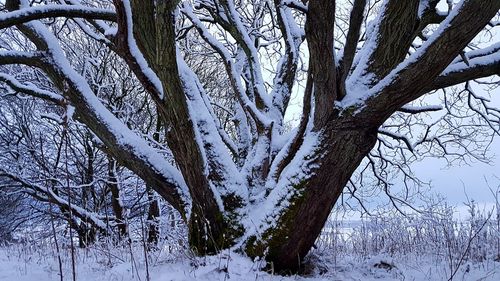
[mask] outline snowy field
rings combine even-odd
[[[336,263],[331,256],[324,256],[316,261],[316,268],[304,276],[291,276],[285,277],[263,272],[258,269],[263,263],[254,262],[233,252],[207,258],[197,258],[179,257],[174,260],[153,263],[149,268],[149,280],[156,281],[179,280],[246,280],[250,281],[261,280],[407,280],[449,280],[449,269],[447,263],[437,262],[431,257],[405,257],[397,260],[384,256],[377,256],[363,260],[353,257],[348,257]],[[46,253],[28,249],[24,247],[5,247],[0,250],[0,280],[33,281],[45,281],[60,280],[58,265],[57,259]],[[125,281],[148,280],[145,264],[137,253],[136,263],[128,261],[109,264],[105,254],[101,255],[78,253],[78,260],[76,264],[76,280],[86,281],[95,280]],[[456,272],[454,280],[500,280],[500,262],[486,261],[478,264],[465,264]],[[72,280],[71,265],[67,254],[63,258],[63,280]]]
[[[59,251],[49,236],[43,240],[29,234],[22,234],[26,241],[0,246],[0,281],[44,281],[61,280],[61,272],[64,280],[135,281],[202,280],[240,280],[245,281],[268,280],[420,280],[475,280],[500,281],[500,222],[491,216],[492,212],[482,213],[473,208],[466,220],[457,220],[449,213],[436,212],[407,218],[398,214],[381,216],[359,221],[333,219],[328,222],[300,275],[282,276],[263,269],[265,262],[257,260],[253,261],[231,250],[227,250],[215,256],[205,257],[196,257],[185,247],[186,241],[180,236],[173,235],[161,240],[156,251],[146,252],[140,238],[131,243],[125,242],[117,244],[111,241],[99,241],[86,249],[74,248],[73,256],[69,241],[62,236],[58,239]],[[76,275],[73,280],[73,265]]]
[[[143,238],[138,234],[131,241],[100,240],[85,249],[75,247],[74,252],[63,228],[59,233],[57,247],[50,235],[41,240],[37,230],[19,233],[14,243],[0,245],[0,281],[50,281],[55,280],[110,281],[227,280],[255,281],[260,280],[421,280],[475,280],[500,281],[500,220],[500,213],[495,209],[484,211],[472,204],[467,215],[459,219],[454,215],[456,210],[449,207],[436,209],[419,215],[405,216],[398,213],[389,213],[360,220],[351,220],[333,217],[329,220],[307,260],[300,275],[283,276],[264,270],[265,263],[260,260],[251,260],[233,250],[226,250],[216,256],[197,257],[186,247],[187,242],[181,228],[164,228],[165,239],[161,239],[155,251],[145,251]],[[76,276],[73,280],[73,267]]]
[[[359,219],[341,215],[340,209],[329,219],[299,274],[285,276],[276,274],[270,269],[263,269],[267,265],[261,260],[251,260],[233,249],[224,251],[218,255],[206,257],[196,257],[187,247],[185,226],[163,223],[162,238],[154,251],[145,251],[145,230],[132,228],[130,239],[119,242],[110,237],[103,237],[84,249],[78,247],[75,238],[73,252],[67,230],[63,227],[58,227],[56,238],[41,227],[16,232],[11,241],[0,245],[0,281],[50,281],[54,280],[107,281],[228,280],[246,281],[271,280],[289,281],[294,280],[413,280],[500,281],[500,214],[498,207],[471,202],[462,209],[443,204],[428,209],[424,212],[402,214],[394,211]]]

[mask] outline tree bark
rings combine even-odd
[[[311,163],[315,168],[311,172],[313,176],[301,182],[293,187],[297,192],[290,201],[289,207],[283,210],[277,221],[276,226],[265,231],[260,240],[255,237],[251,237],[247,240],[246,253],[250,256],[265,256],[267,261],[271,263],[274,270],[281,272],[285,271],[296,272],[300,267],[303,259],[312,247],[316,239],[319,235],[333,207],[351,176],[362,160],[375,145],[378,125],[372,123],[368,120],[363,126],[359,126],[351,117],[345,119],[340,119],[330,124],[322,135],[321,147],[311,156],[316,160]]]
[[[151,250],[156,248],[158,244],[160,237],[159,219],[160,215],[160,209],[158,199],[156,199],[153,189],[147,186],[148,202],[149,202],[148,207],[147,224],[147,228],[148,236],[147,234],[148,249]]]

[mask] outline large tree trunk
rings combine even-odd
[[[204,162],[193,126],[193,122],[189,115],[185,93],[179,77],[175,43],[175,31],[173,10],[176,6],[166,1],[158,4],[154,10],[150,1],[132,1],[134,35],[139,47],[144,54],[150,54],[145,57],[163,83],[164,99],[159,94],[153,96],[158,107],[158,117],[168,128],[166,137],[177,164],[186,182],[192,197],[192,214],[188,223],[191,247],[201,254],[208,253],[213,253],[219,248],[213,241],[221,242],[223,235],[223,218],[204,172]],[[129,64],[137,64],[136,59],[130,52],[128,39],[129,11],[122,1],[115,1],[116,8],[121,11],[118,21],[120,34],[117,38],[117,46],[121,46],[121,54]]]
[[[353,123],[348,120],[341,120],[328,128],[322,138],[323,145],[311,156],[316,160],[310,163],[316,167],[311,172],[312,176],[305,179],[293,187],[297,192],[289,201],[289,206],[281,211],[275,226],[264,231],[261,240],[251,236],[247,242],[246,251],[249,256],[265,256],[266,260],[270,262],[274,270],[281,271],[285,270],[294,271],[299,269],[304,258],[313,245],[320,233],[333,207],[351,176],[362,160],[372,148],[376,142],[377,126],[368,122],[362,127],[352,127]]]
[[[278,215],[275,226],[264,231],[260,238],[253,236],[247,241],[246,252],[251,256],[265,256],[275,270],[297,270],[319,235],[334,205],[354,171],[376,142],[377,131],[379,124],[376,119],[358,117],[354,118],[350,113],[339,114],[332,105],[338,97],[339,81],[336,66],[332,63],[335,59],[333,40],[335,9],[335,1],[321,0],[309,2],[308,12],[315,16],[308,17],[305,26],[310,51],[308,78],[304,96],[304,111],[302,120],[287,161],[281,165],[285,166],[293,162],[292,158],[299,157],[295,154],[303,144],[307,125],[312,122],[314,131],[319,134],[319,145],[308,157],[309,167],[308,176],[302,178],[291,188],[294,194],[285,207]]]

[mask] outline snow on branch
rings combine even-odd
[[[403,141],[408,149],[409,151],[413,152],[414,148],[414,146],[411,142],[406,136],[393,132],[387,130],[382,128],[381,127],[378,131],[378,133],[384,135],[399,141]]]
[[[11,51],[0,51],[0,65],[11,64],[23,64],[31,66],[36,66],[36,65],[40,60],[42,58],[45,56],[45,53],[40,51],[35,52],[31,52]]]
[[[472,80],[494,75],[500,75],[500,43],[496,43],[488,47],[475,50],[465,53],[460,58],[456,58],[453,63],[448,66],[434,81],[430,86],[430,90],[448,87]]]
[[[229,32],[243,50],[246,57],[250,72],[250,80],[255,97],[260,100],[263,105],[269,109],[275,109],[270,98],[265,89],[258,52],[250,33],[243,23],[239,13],[237,11],[233,1],[227,0],[220,0],[220,4],[223,8],[223,10],[217,10],[217,19],[222,20],[227,22],[220,22],[220,25]]]
[[[452,86],[460,84],[472,80],[500,74],[500,50],[497,50],[492,53],[486,53],[482,56],[474,54],[468,58],[467,62],[461,61],[455,63],[447,67],[429,86],[426,90],[429,91]],[[496,44],[497,47],[500,47],[500,44]],[[465,56],[467,56],[466,52]]]
[[[42,62],[37,62],[37,66],[46,72],[54,83],[66,96],[69,102],[75,107],[77,116],[83,120],[89,127],[105,144],[110,152],[122,163],[136,173],[151,181],[151,185],[161,194],[184,215],[189,213],[190,198],[183,178],[179,171],[143,139],[130,129],[106,108],[92,90],[85,79],[73,69],[60,46],[56,37],[41,22],[31,22],[24,25],[29,31],[24,34],[31,40],[38,43],[38,48],[47,48],[46,56]],[[20,60],[16,62],[15,55],[14,59],[7,60],[10,64],[23,63],[24,55]],[[0,54],[0,64],[3,58]]]
[[[305,4],[301,2],[294,0],[283,0],[283,4],[289,7],[297,10],[302,12],[303,13],[307,13],[308,11],[308,9],[307,4]]]
[[[161,81],[157,75],[150,67],[146,59],[140,50],[136,41],[134,37],[133,26],[132,8],[131,7],[130,1],[123,1],[123,10],[119,10],[125,14],[120,16],[125,18],[123,22],[119,22],[119,29],[118,31],[121,31],[127,40],[125,48],[128,48],[128,51],[133,60],[132,64],[137,65],[141,72],[135,71],[136,75],[140,76],[141,75],[145,77],[154,88],[154,93],[156,93],[160,99],[164,99],[163,86]],[[121,29],[126,29],[124,30],[119,30]]]
[[[61,104],[64,102],[64,98],[60,95],[52,92],[41,89],[33,85],[27,85],[23,84],[16,79],[12,76],[4,73],[0,73],[0,81],[5,83],[14,90],[18,92],[21,92],[28,95],[46,100],[50,101],[56,104]]]
[[[397,110],[400,112],[412,114],[416,114],[420,113],[429,112],[439,111],[443,109],[443,107],[438,105],[439,106],[417,106],[419,107],[406,105]]]
[[[237,98],[241,105],[244,109],[252,111],[252,116],[256,116],[255,121],[266,126],[269,122],[264,115],[248,97],[242,84],[239,78],[241,74],[238,72],[231,55],[225,46],[212,35],[205,26],[194,13],[191,6],[186,2],[181,10],[188,18],[201,36],[221,57],[226,68],[227,73],[230,78],[231,85],[234,91],[237,95]]]
[[[97,213],[90,212],[85,209],[74,204],[71,204],[66,200],[62,198],[55,193],[49,188],[38,184],[26,179],[21,176],[7,171],[3,169],[0,169],[0,177],[5,177],[11,180],[20,184],[24,187],[32,190],[34,193],[30,192],[26,192],[32,196],[35,196],[39,199],[45,199],[42,201],[53,203],[65,209],[71,210],[74,215],[79,218],[85,221],[91,222],[95,226],[102,230],[107,230],[107,223],[98,217]],[[109,216],[109,219],[112,219],[112,216]]]
[[[199,147],[203,149],[205,160],[211,170],[207,174],[218,175],[217,179],[212,181],[217,185],[218,189],[213,191],[214,193],[219,192],[224,196],[232,193],[237,195],[241,198],[247,198],[245,181],[229,155],[227,148],[237,154],[237,148],[228,135],[223,130],[217,122],[208,97],[201,86],[201,82],[197,79],[196,75],[186,64],[179,55],[177,58],[180,76],[184,84],[184,88],[188,96],[188,100],[190,115],[196,123],[197,130],[195,130],[199,143]],[[224,171],[228,171],[232,177],[224,177]]]
[[[281,113],[283,118],[289,103],[293,85],[295,81],[299,56],[299,50],[301,45],[305,38],[305,31],[298,26],[289,8],[287,8],[281,5],[276,5],[276,9],[279,28],[282,34],[285,45],[285,52],[281,57],[276,68],[276,73],[273,81],[272,94],[273,104]],[[279,123],[283,122],[282,118],[278,117]]]
[[[25,23],[34,20],[46,18],[62,17],[69,18],[75,18],[96,19],[110,21],[116,21],[116,13],[113,11],[104,9],[80,6],[58,5],[45,5],[41,6],[25,8],[7,13],[0,14],[0,29],[6,28]]]

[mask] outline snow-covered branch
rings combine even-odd
[[[460,60],[450,65],[429,85],[429,89],[426,88],[427,91],[443,88],[464,83],[468,81],[482,78],[494,75],[500,75],[500,45],[498,43],[487,48],[480,49],[463,54],[467,59],[467,61]]]
[[[421,113],[439,111],[443,109],[443,107],[441,106],[421,106],[415,107],[417,106],[410,106],[406,105],[397,110],[400,112],[412,114],[417,114]]]
[[[37,87],[33,85],[29,85],[23,84],[17,80],[12,76],[4,73],[0,73],[0,81],[5,83],[14,90],[31,96],[47,100],[56,104],[60,105],[64,103],[64,98],[59,94],[44,90]]]
[[[47,48],[46,56],[43,62],[38,63],[38,67],[42,68],[68,100],[76,108],[76,115],[88,125],[104,143],[110,153],[117,158],[120,162],[150,181],[157,191],[170,200],[172,205],[185,215],[189,212],[188,208],[190,201],[185,183],[178,170],[152,148],[148,145],[146,141],[138,136],[112,114],[95,95],[84,78],[74,70],[67,60],[54,35],[40,22],[32,22],[24,25],[30,31],[25,34],[42,49]],[[9,63],[21,63],[14,59]]]
[[[45,186],[38,184],[27,179],[25,179],[18,175],[7,171],[3,169],[0,169],[0,178],[5,177],[20,184],[27,189],[26,193],[37,198],[38,199],[47,202],[55,204],[59,207],[64,210],[71,211],[72,214],[82,220],[89,222],[94,226],[105,232],[107,230],[107,226],[113,226],[114,224],[112,215],[108,217],[109,222],[106,222],[95,213],[89,211],[81,207],[74,204],[70,204],[67,200],[62,198],[49,188]]]
[[[496,13],[500,7],[500,2],[494,1],[465,0],[454,8],[429,39],[414,53],[395,68],[367,93],[363,93],[362,100],[368,100],[369,107],[384,112],[394,112],[404,105],[428,92],[427,83],[418,81],[426,81],[431,77],[438,77],[458,55],[474,38]],[[351,105],[361,101],[353,98],[347,105]]]
[[[305,38],[305,33],[303,29],[298,26],[289,8],[279,5],[279,1],[275,1],[275,7],[277,15],[278,24],[285,44],[285,52],[280,59],[278,63],[277,71],[273,80],[273,89],[271,94],[274,106],[278,108],[281,113],[282,118],[278,118],[279,124],[283,122],[283,117],[288,106],[290,100],[292,89],[295,83],[297,71],[297,66],[299,59],[299,50],[301,44]]]
[[[9,51],[0,51],[0,65],[13,64],[23,64],[31,66],[36,66],[40,64],[41,60],[45,56],[45,52],[41,51],[33,52]]]
[[[25,23],[33,20],[37,20],[47,18],[61,17],[70,18],[76,18],[95,19],[110,21],[116,21],[116,15],[114,11],[90,7],[62,5],[42,5],[44,6],[31,7],[0,14],[0,29],[2,29]]]
[[[308,8],[306,4],[303,3],[296,0],[283,0],[283,4],[289,7],[297,10],[303,12],[301,13],[306,13],[308,12]]]

